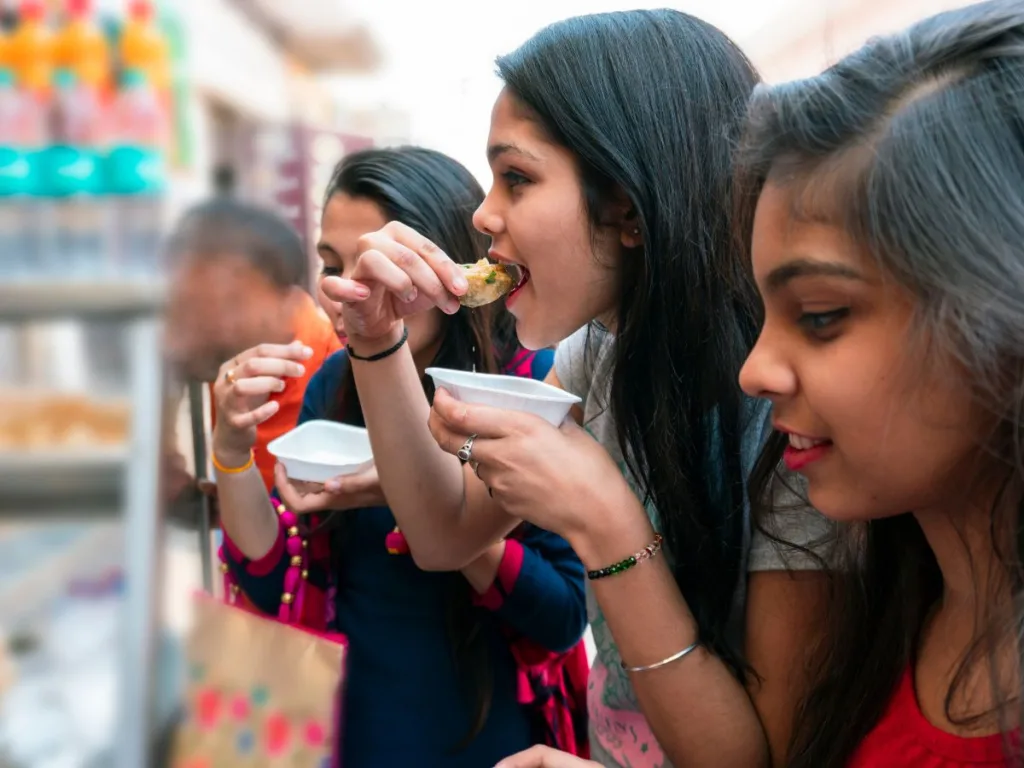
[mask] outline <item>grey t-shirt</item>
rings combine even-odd
[[[587,591],[588,611],[597,651],[589,688],[590,739],[593,759],[610,768],[671,768],[644,718],[610,632],[591,590]],[[612,360],[615,340],[611,332],[588,325],[560,344],[555,355],[555,371],[563,388],[583,399],[583,427],[606,449],[636,492],[637,484],[622,458],[609,405]],[[773,535],[793,544],[819,549],[831,539],[832,524],[801,500],[801,478],[793,477],[777,487],[772,506],[783,511],[769,526]],[[743,543],[746,571],[816,569],[816,561],[803,551],[783,549],[757,528],[748,523]],[[767,417],[767,404],[756,404],[760,418],[753,418],[741,442],[743,470],[749,476],[770,429]],[[742,642],[746,592],[745,573],[735,587],[731,625],[738,642]],[[656,530],[660,530],[658,511],[648,504],[647,512]]]

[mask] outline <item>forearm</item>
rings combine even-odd
[[[759,719],[746,691],[728,667],[702,646],[683,658],[658,669],[634,673],[630,676],[643,712],[664,751],[674,765],[748,768],[767,765],[768,751]],[[664,554],[617,575],[592,581],[593,591],[625,664],[632,666],[653,665],[699,640],[697,623],[678,588]],[[592,534],[576,537],[573,543],[587,570],[599,568],[618,561],[649,544],[654,539],[654,531],[636,500],[636,511],[624,522],[591,527]]]
[[[491,548],[478,562],[487,560],[488,553],[501,558],[491,566],[494,574],[485,590],[476,585],[475,604],[492,612],[504,625],[541,648],[558,653],[568,651],[580,641],[587,624],[584,578],[581,564],[565,540],[547,532],[536,532],[521,539],[515,538],[507,540],[501,549]]]
[[[237,473],[225,473],[215,469],[221,524],[227,534],[246,557],[252,560],[262,559],[272,548],[278,536],[279,522],[261,477],[254,465],[243,472]],[[217,455],[218,460],[226,467],[242,466],[248,458]]]
[[[464,477],[464,468],[458,458],[441,450],[428,428],[430,408],[411,352],[406,344],[392,356],[373,362],[350,360],[360,397],[360,403],[369,434],[382,489],[418,565],[426,570],[459,570],[480,556],[484,549],[500,539],[516,523],[492,503],[474,505],[472,514],[467,514],[467,483],[478,483],[476,477]],[[358,340],[350,340],[359,355],[369,356],[389,347],[397,340],[391,339],[360,347]]]

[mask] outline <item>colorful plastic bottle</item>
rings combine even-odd
[[[71,70],[61,69],[56,74],[51,114],[52,142],[46,153],[46,193],[53,198],[53,252],[47,262],[50,271],[72,279],[93,280],[113,271],[109,262],[112,215],[109,200],[105,197],[103,151],[106,144],[103,112],[96,91],[80,82]]]
[[[11,35],[0,23],[0,68],[10,69],[10,43]]]
[[[41,107],[42,102],[16,86],[15,74],[10,68],[1,68],[0,73],[0,279],[20,279],[29,277],[38,267],[43,258],[44,219],[44,202],[41,197],[40,162],[41,152],[46,140],[46,116]]]
[[[50,87],[52,78],[52,69],[53,39],[45,23],[46,9],[42,0],[22,0],[19,6],[19,24],[12,35],[7,46],[7,54],[10,67],[14,70],[18,86],[38,96],[46,94]]]
[[[167,181],[165,149],[168,130],[166,113],[155,90],[142,70],[127,70],[115,104],[116,140],[108,161],[110,189],[116,197],[117,243],[116,247],[117,271],[122,274],[149,278],[158,276],[163,232],[164,195]]]
[[[146,0],[132,0],[129,5],[127,19],[122,29],[119,50],[122,65],[126,70],[138,70],[144,73],[151,86],[159,93],[163,94],[169,91],[171,82],[169,53],[167,42],[154,21],[154,10],[153,3]]]
[[[56,67],[68,70],[74,73],[80,85],[94,89],[103,96],[108,93],[111,69],[110,52],[105,35],[94,22],[92,0],[68,0],[66,7],[67,22],[54,38],[54,63]]]

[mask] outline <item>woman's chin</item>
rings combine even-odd
[[[520,345],[524,348],[532,351],[555,346],[560,340],[550,340],[546,339],[546,335],[540,332],[540,329],[530,322],[529,315],[525,318],[515,315],[516,329],[516,334]]]

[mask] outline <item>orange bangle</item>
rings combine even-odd
[[[245,464],[240,467],[227,467],[220,463],[214,453],[211,453],[211,462],[216,470],[221,473],[228,474],[238,474],[246,471],[254,465],[254,455],[251,449],[249,457]]]

